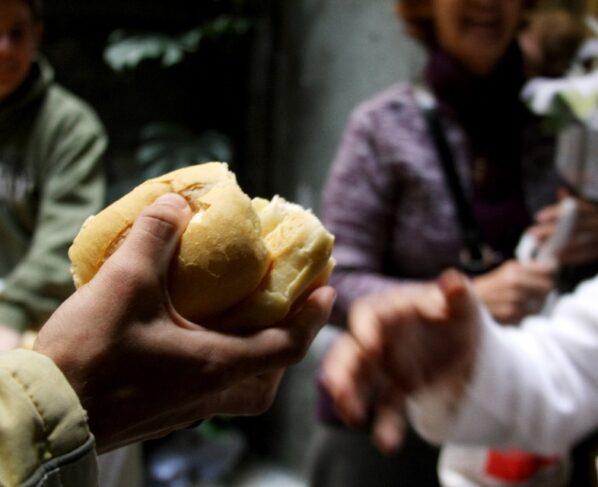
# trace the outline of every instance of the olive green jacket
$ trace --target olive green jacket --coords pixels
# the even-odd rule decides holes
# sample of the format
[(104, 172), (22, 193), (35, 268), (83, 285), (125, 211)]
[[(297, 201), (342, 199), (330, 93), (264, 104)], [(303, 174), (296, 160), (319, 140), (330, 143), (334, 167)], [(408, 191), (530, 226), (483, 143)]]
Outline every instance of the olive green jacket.
[(0, 485), (4, 487), (26, 486), (63, 487), (84, 487), (97, 485), (97, 466), (93, 438), (88, 428), (86, 414), (81, 405), (76, 394), (56, 365), (48, 357), (31, 351), (17, 350), (0, 354)]
[(53, 72), (49, 64), (40, 57), (33, 63), (29, 76), (19, 89), (0, 103), (0, 278), (3, 282), (0, 298), (0, 323), (20, 330), (39, 327), (53, 311), (73, 290), (67, 254), (68, 248), (86, 217), (98, 211), (104, 205), (106, 184), (105, 174), (101, 159), (107, 144), (105, 132), (98, 118), (87, 105), (53, 81)]

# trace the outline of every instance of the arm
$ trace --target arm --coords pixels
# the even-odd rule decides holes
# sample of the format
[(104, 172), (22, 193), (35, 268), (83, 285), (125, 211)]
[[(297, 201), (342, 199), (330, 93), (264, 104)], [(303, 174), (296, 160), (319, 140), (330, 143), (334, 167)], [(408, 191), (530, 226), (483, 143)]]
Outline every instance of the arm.
[(35, 176), (41, 189), (36, 225), (31, 244), (25, 257), (5, 279), (5, 289), (0, 295), (0, 324), (20, 330), (41, 325), (64, 299), (73, 291), (67, 254), (68, 247), (85, 219), (99, 210), (104, 204), (106, 182), (103, 167), (100, 160), (106, 147), (106, 138), (103, 130), (95, 118), (86, 112), (80, 112), (65, 118), (54, 128), (50, 135), (45, 134), (31, 150), (37, 163)]
[[(440, 286), (430, 286), (409, 296), (390, 291), (381, 302), (380, 296), (364, 298), (351, 310), (350, 334), (332, 350), (333, 357), (326, 361), (325, 382), (343, 418), (352, 424), (365, 421), (370, 402), (374, 404), (373, 435), (382, 450), (395, 450), (400, 443), (400, 421), (407, 396), (411, 398), (410, 408), (413, 421), (425, 437), (434, 442), (451, 441), (520, 448), (541, 453), (560, 453), (598, 425), (598, 369), (594, 366), (598, 352), (598, 308), (594, 305), (598, 291), (598, 278), (579, 288), (574, 295), (563, 300), (550, 319), (529, 318), (522, 328), (500, 328), (483, 311), (466, 280), (444, 275), (440, 280)], [(371, 384), (386, 384), (380, 395)]]
[(40, 331), (33, 349), (52, 359), (72, 386), (88, 415), (90, 428), (96, 439), (98, 451), (103, 452), (137, 441), (157, 437), (217, 414), (259, 414), (271, 404), (285, 368), (303, 357), (315, 335), (326, 320), (334, 298), (332, 288), (321, 288), (313, 292), (282, 323), (250, 333), (245, 330), (218, 331), (184, 320), (173, 308), (165, 292), (169, 263), (192, 213), (184, 199), (176, 195), (166, 195), (144, 210), (121, 247), (106, 261), (96, 276), (61, 305)]
[(352, 115), (341, 142), (323, 193), (323, 219), (327, 227), (335, 236), (334, 255), (337, 263), (331, 280), (339, 295), (335, 308), (336, 322), (343, 322), (351, 302), (360, 296), (399, 285), (403, 281), (385, 274), (385, 257), (391, 237), (394, 213), (394, 205), (398, 184), (391, 168), (383, 163), (376, 149), (373, 138), (375, 131), (369, 118), (358, 109)]
[[(349, 306), (361, 296), (382, 292), (392, 287), (401, 287), (404, 291), (426, 284), (423, 276), (434, 277), (443, 268), (457, 263), (457, 254), (460, 243), (459, 232), (450, 227), (428, 238), (425, 233), (413, 232), (410, 237), (433, 240), (437, 243), (420, 252), (412, 250), (418, 247), (405, 238), (400, 245), (396, 243), (397, 224), (404, 227), (424, 226), (431, 215), (437, 225), (452, 214), (453, 206), (444, 184), (434, 151), (420, 151), (415, 148), (422, 137), (421, 129), (414, 128), (405, 122), (413, 118), (410, 112), (393, 111), (392, 132), (388, 132), (389, 119), (376, 116), (376, 110), (363, 105), (353, 112), (332, 167), (324, 193), (323, 206), (325, 222), (336, 238), (334, 255), (338, 263), (331, 281), (339, 293), (334, 320), (344, 324)], [(554, 269), (547, 265), (537, 264), (524, 265), (511, 260), (494, 270), (474, 279), (476, 290), (495, 317), (503, 323), (518, 323), (523, 317), (541, 310), (547, 295), (554, 287)], [(418, 271), (411, 268), (410, 279), (391, 267), (393, 258), (407, 256), (423, 263)], [(433, 199), (423, 198), (420, 208), (414, 208), (413, 199), (422, 194), (439, 194)], [(445, 209), (426, 213), (426, 204)], [(388, 143), (393, 137), (401, 141), (390, 149)], [(433, 253), (432, 266), (426, 264), (430, 259), (430, 248)], [(421, 242), (424, 249), (430, 241), (426, 240)]]
[[(463, 442), (494, 444), (503, 447), (516, 447), (547, 454), (563, 452), (598, 425), (598, 373), (595, 363), (598, 352), (598, 309), (595, 304), (598, 293), (598, 277), (582, 286), (572, 295), (563, 299), (550, 318), (528, 318), (520, 330), (499, 329), (487, 316), (482, 322), (482, 338), (472, 382), (448, 439)], [(427, 434), (431, 439), (435, 436), (433, 427)]]
[(165, 292), (169, 263), (191, 214), (184, 199), (176, 195), (166, 195), (159, 199), (138, 218), (124, 243), (107, 261), (96, 276), (61, 305), (40, 331), (34, 346), (35, 352), (15, 351), (0, 355), (0, 485), (19, 485), (26, 482), (50, 486), (55, 479), (64, 487), (96, 485), (94, 451), (104, 452), (126, 444), (160, 436), (217, 414), (257, 414), (263, 412), (272, 402), (285, 367), (303, 358), (315, 335), (327, 319), (334, 296), (332, 288), (321, 288), (313, 292), (281, 323), (255, 332), (219, 332), (184, 320), (172, 307)]

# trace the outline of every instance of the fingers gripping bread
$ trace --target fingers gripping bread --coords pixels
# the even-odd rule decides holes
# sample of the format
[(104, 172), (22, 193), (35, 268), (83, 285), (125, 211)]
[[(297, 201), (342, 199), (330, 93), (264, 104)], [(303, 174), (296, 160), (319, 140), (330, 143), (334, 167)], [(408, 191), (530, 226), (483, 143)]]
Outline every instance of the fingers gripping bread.
[(196, 322), (207, 320), (241, 324), (268, 325), (284, 317), (296, 299), (319, 279), (324, 284), (332, 267), (331, 255), (333, 238), (311, 212), (277, 197), (270, 201), (257, 198), (252, 201), (241, 189), (226, 164), (214, 162), (189, 167), (146, 181), (98, 214), (86, 220), (69, 251), (75, 283), (78, 287), (89, 281), (125, 238), (136, 217), (162, 194), (175, 191), (186, 199), (195, 214), (181, 238), (180, 247), (173, 261), (168, 281), (168, 288), (173, 305), (182, 316)]
[(262, 236), (272, 260), (271, 266), (257, 289), (242, 302), (224, 315), (222, 319), (225, 324), (236, 325), (242, 323), (248, 326), (270, 325), (280, 320), (286, 315), (297, 298), (312, 287), (326, 283), (335, 263), (331, 256), (334, 238), (324, 227), (315, 215), (296, 204), (290, 203), (276, 195), (271, 201), (255, 198), (254, 205), (262, 226)]

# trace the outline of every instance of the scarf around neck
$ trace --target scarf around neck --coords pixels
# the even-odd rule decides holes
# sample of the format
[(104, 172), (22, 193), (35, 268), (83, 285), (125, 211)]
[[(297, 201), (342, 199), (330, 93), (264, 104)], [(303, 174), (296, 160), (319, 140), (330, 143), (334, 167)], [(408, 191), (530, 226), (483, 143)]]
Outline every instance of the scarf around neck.
[(425, 79), (437, 98), (441, 111), (461, 126), (466, 136), (466, 148), (471, 167), (472, 204), (484, 238), (488, 243), (507, 256), (511, 255), (520, 234), (531, 221), (524, 202), (522, 176), (523, 144), (523, 132), (528, 112), (519, 95), (524, 83), (522, 55), (517, 45), (513, 44), (493, 71), (487, 76), (481, 77), (473, 74), (447, 53), (439, 49), (430, 52), (429, 60), (424, 73)]

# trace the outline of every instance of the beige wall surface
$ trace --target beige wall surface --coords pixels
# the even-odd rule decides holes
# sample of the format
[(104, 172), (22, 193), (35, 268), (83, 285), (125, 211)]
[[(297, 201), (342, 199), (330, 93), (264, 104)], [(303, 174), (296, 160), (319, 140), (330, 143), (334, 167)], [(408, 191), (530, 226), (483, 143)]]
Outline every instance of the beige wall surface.
[(275, 178), (275, 187), (286, 196), (318, 211), (321, 189), (349, 114), (355, 104), (391, 84), (409, 77), (419, 70), (424, 57), (422, 51), (402, 33), (401, 27), (393, 12), (394, 0), (289, 0), (284, 2), (281, 31), (285, 33), (277, 55), (276, 74), (276, 96), (273, 173), (269, 176)]
[[(270, 149), (272, 162), (267, 172), (271, 189), (318, 212), (322, 187), (351, 109), (360, 101), (391, 84), (408, 78), (418, 71), (423, 61), (423, 52), (402, 33), (399, 23), (393, 13), (394, 0), (284, 0), (279, 44), (275, 45), (274, 116)], [(284, 464), (300, 470), (304, 468), (315, 425), (315, 381), (317, 365), (327, 341), (326, 334), (321, 333), (308, 358), (287, 373), (281, 392), (270, 414), (271, 421), (280, 426), (273, 429), (269, 442)]]

